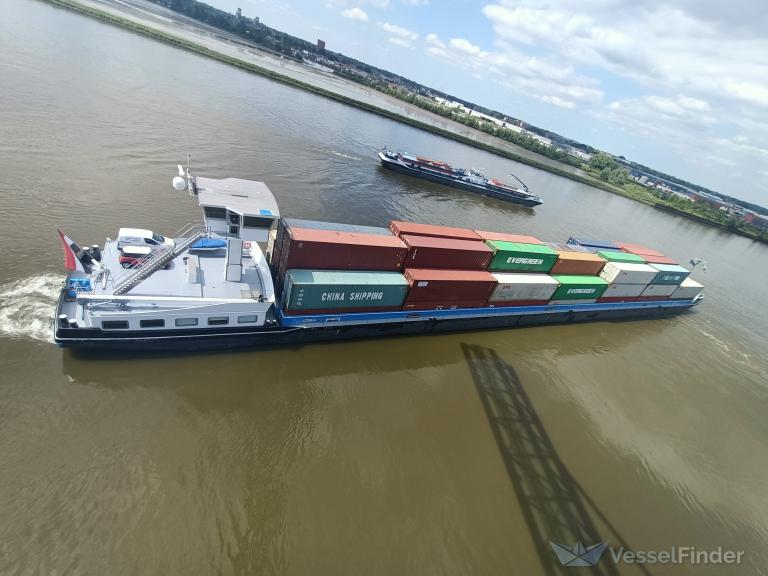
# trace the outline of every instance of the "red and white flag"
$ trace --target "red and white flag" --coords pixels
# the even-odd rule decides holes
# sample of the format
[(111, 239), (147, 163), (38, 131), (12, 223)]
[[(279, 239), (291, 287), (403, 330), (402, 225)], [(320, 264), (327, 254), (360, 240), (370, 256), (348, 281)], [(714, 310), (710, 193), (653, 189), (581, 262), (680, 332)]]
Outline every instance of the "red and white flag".
[(60, 230), (58, 230), (64, 253), (64, 261), (66, 270), (77, 270), (86, 273), (90, 273), (90, 264), (92, 260), (90, 256), (76, 243), (72, 239), (67, 236)]

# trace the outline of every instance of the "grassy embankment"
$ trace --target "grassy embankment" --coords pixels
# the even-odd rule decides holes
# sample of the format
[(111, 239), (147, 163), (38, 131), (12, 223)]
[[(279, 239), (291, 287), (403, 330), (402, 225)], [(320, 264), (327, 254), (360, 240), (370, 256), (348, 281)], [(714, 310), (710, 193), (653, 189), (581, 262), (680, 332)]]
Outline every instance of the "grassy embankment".
[[(592, 175), (588, 172), (576, 173), (490, 145), (421, 121), (366, 103), (339, 94), (264, 68), (252, 63), (220, 53), (201, 45), (133, 21), (80, 3), (75, 0), (43, 0), (51, 4), (73, 10), (104, 22), (118, 26), (133, 32), (239, 68), (297, 88), (305, 90), (441, 136), (542, 170), (653, 206), (658, 204), (667, 205), (666, 201), (650, 193), (643, 187), (631, 183), (618, 186)], [(702, 214), (695, 220), (757, 239), (757, 235), (744, 230), (734, 230)], [(680, 209), (681, 215), (685, 215), (689, 210)]]

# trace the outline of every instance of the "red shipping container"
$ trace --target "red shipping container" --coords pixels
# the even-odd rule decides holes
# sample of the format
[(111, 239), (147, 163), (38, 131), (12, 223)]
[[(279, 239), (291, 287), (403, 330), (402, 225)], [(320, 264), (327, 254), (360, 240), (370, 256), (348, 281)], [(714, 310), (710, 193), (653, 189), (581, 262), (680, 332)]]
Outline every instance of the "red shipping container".
[(467, 308), (482, 308), (486, 306), (486, 301), (482, 300), (476, 301), (434, 302), (414, 302), (410, 303), (406, 302), (402, 309), (405, 311), (416, 310), (443, 310)]
[(377, 307), (355, 308), (320, 309), (298, 310), (289, 310), (283, 309), (282, 312), (287, 315), (330, 315), (354, 313), (386, 312), (391, 311), (400, 311), (401, 307), (397, 306), (393, 307)]
[(617, 245), (622, 251), (638, 255), (645, 256), (655, 256), (662, 257), (665, 255), (653, 249), (646, 247), (642, 245), (629, 243), (617, 243)]
[(280, 260), (278, 278), (283, 278), (287, 269), (300, 269), (400, 271), (407, 252), (407, 247), (401, 240), (393, 236), (301, 228), (291, 228), (286, 231), (286, 239), (283, 243)]
[(475, 230), (475, 233), (483, 240), (491, 240), (513, 242), (517, 243), (538, 244), (543, 244), (542, 241), (532, 236), (511, 234), (498, 232)]
[(402, 235), (401, 239), (408, 246), (408, 250), (404, 266), (412, 268), (468, 269), (475, 270), (485, 270), (494, 254), (493, 250), (483, 242), (477, 241), (420, 236)]
[(526, 306), (539, 306), (548, 304), (549, 300), (510, 300), (508, 301), (489, 301), (487, 305), (489, 307), (503, 307)]
[(627, 302), (635, 302), (640, 299), (637, 297), (603, 297), (597, 299), (597, 303), (606, 303)]
[(675, 260), (666, 256), (640, 255), (645, 259), (647, 263), (652, 264), (656, 263), (661, 264), (668, 264), (675, 265), (679, 263)]
[(427, 236), (445, 238), (480, 241), (481, 239), (475, 232), (469, 229), (416, 223), (392, 220), (389, 225), (390, 230), (397, 236), (405, 234), (416, 236)]
[(406, 269), (403, 274), (411, 286), (405, 300), (406, 304), (418, 302), (439, 302), (443, 303), (461, 301), (481, 301), (486, 302), (495, 288), (497, 280), (491, 273), (484, 271), (431, 269)]

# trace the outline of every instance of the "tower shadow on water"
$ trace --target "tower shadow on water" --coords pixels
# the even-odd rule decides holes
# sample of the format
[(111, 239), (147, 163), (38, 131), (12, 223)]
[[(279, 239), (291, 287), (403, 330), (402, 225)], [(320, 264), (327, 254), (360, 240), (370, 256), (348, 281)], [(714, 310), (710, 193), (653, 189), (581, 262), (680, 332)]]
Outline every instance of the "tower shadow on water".
[[(557, 542), (570, 548), (580, 541), (587, 546), (606, 541), (610, 544), (632, 549), (617, 530), (570, 473), (560, 458), (514, 367), (507, 363), (492, 349), (461, 343), (462, 349), (502, 458), (518, 499), (528, 529), (531, 535), (544, 574), (548, 576), (581, 573), (610, 576), (621, 573), (606, 551), (596, 566), (575, 568), (561, 565), (549, 542)], [(645, 566), (635, 564), (634, 568), (646, 575), (652, 574)], [(593, 519), (598, 520), (602, 528), (597, 527)]]

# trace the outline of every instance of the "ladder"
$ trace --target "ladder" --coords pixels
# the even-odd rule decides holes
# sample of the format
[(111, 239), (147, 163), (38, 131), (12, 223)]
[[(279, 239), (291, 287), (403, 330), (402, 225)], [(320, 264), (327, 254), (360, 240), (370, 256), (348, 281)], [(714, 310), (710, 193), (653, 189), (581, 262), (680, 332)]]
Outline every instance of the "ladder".
[(174, 247), (163, 245), (156, 248), (150, 254), (139, 260), (134, 264), (131, 270), (114, 279), (112, 294), (117, 295), (124, 294), (130, 290), (185, 251), (200, 239), (206, 236), (207, 230), (196, 222), (186, 226), (178, 231), (176, 235), (177, 240)]

